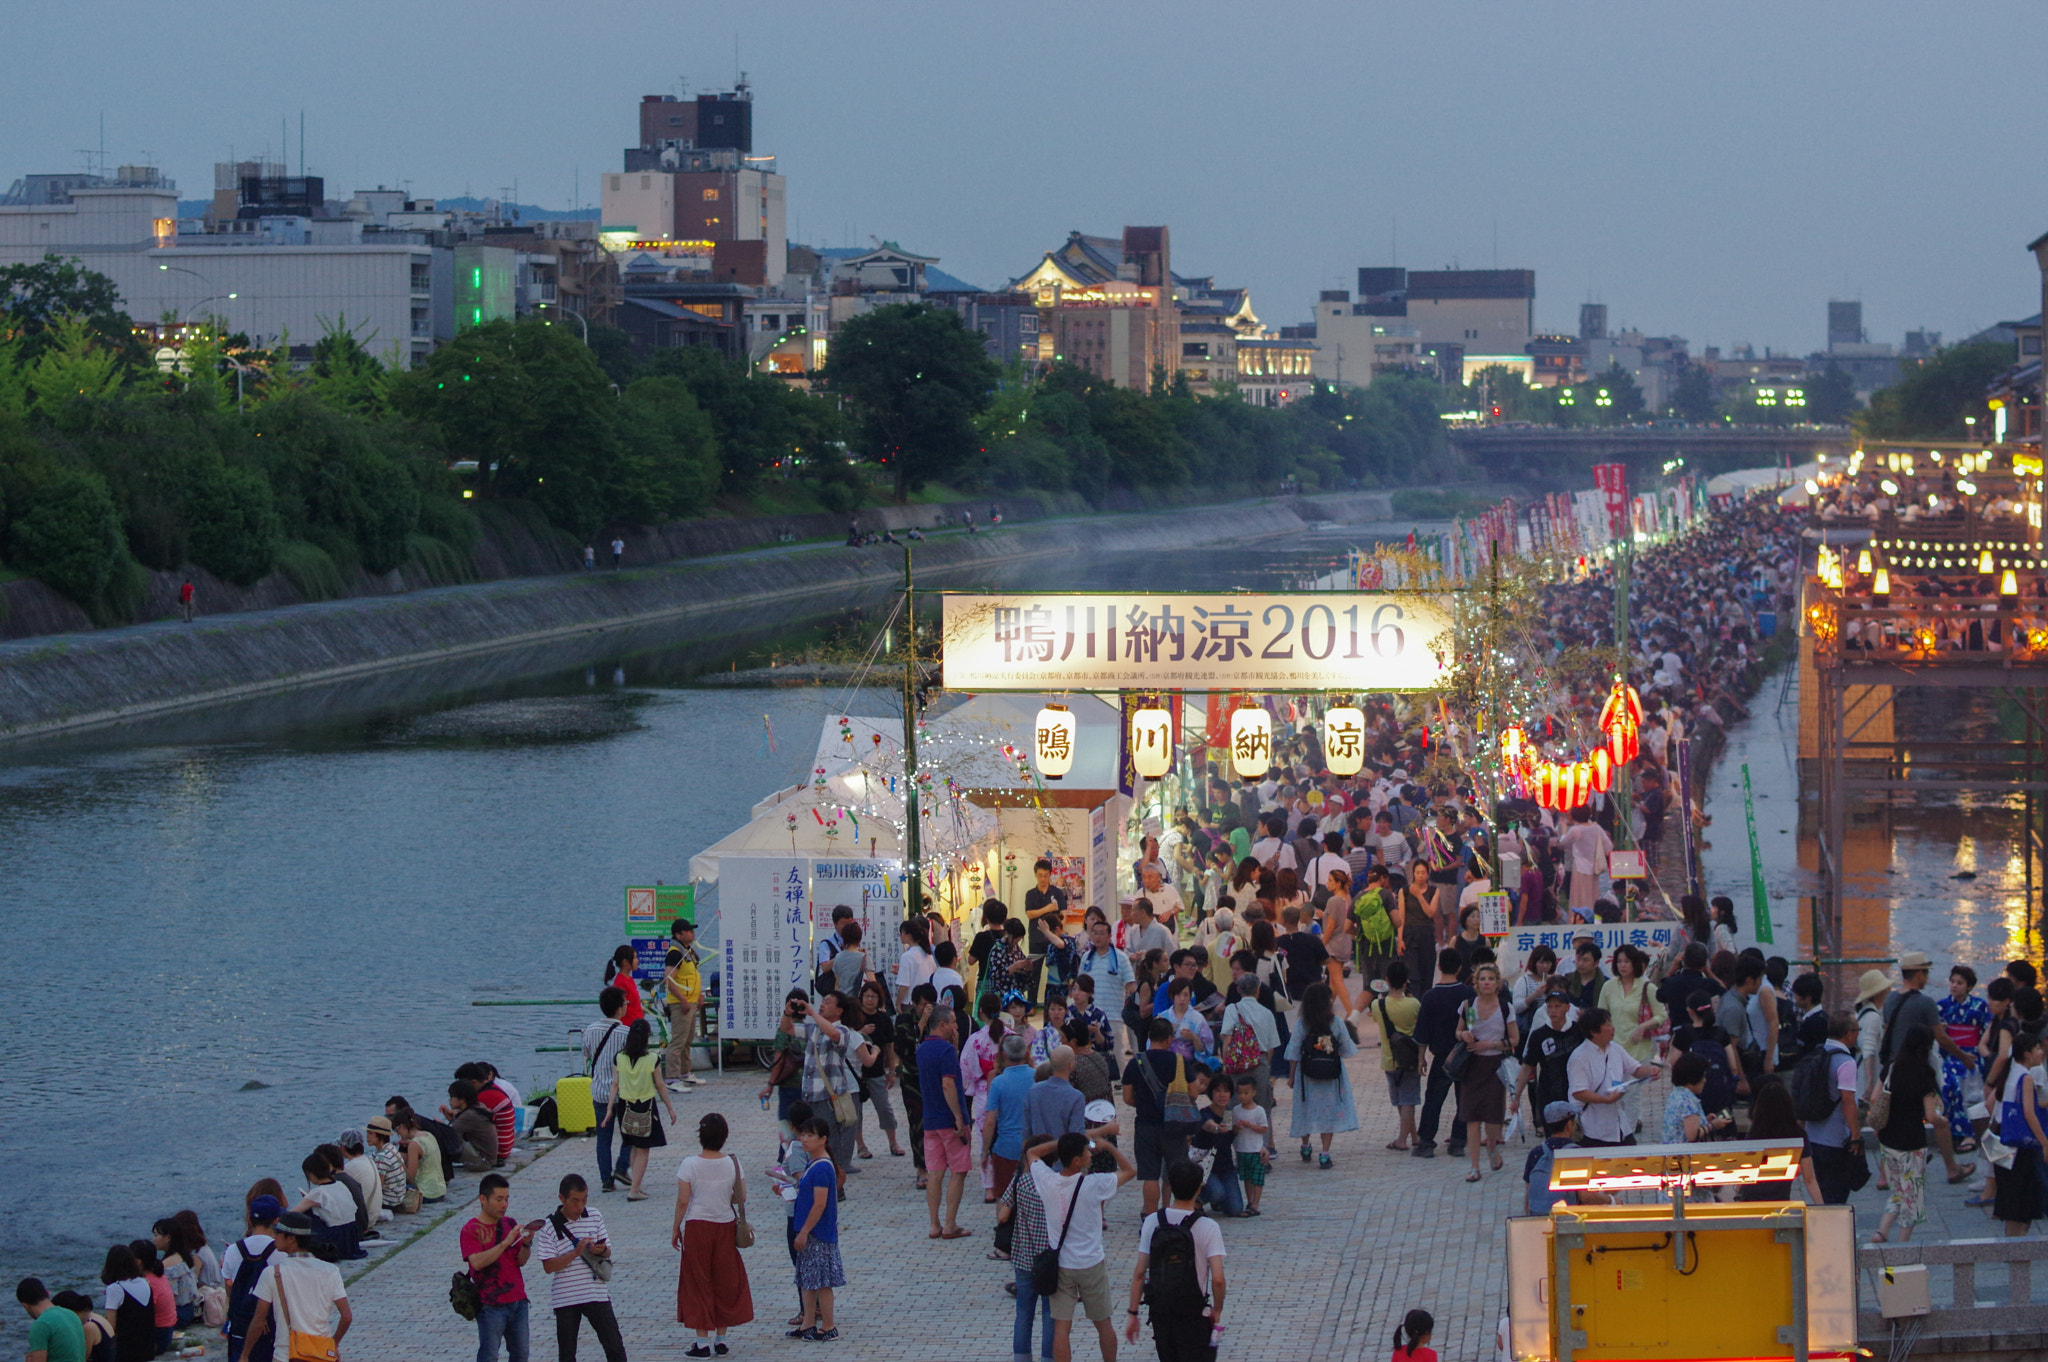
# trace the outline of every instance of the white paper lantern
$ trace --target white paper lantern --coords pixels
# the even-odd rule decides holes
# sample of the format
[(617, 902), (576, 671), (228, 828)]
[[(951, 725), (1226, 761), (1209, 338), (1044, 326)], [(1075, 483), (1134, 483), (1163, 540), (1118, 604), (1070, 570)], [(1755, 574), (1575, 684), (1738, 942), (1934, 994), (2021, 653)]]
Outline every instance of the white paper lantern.
[(1049, 704), (1038, 712), (1034, 728), (1034, 746), (1035, 762), (1040, 773), (1046, 780), (1059, 780), (1069, 772), (1073, 763), (1075, 730), (1072, 713), (1063, 705)]
[(1170, 768), (1173, 754), (1171, 714), (1163, 708), (1143, 708), (1132, 712), (1129, 722), (1129, 739), (1134, 769), (1140, 777), (1151, 780), (1164, 776)]
[(1365, 715), (1356, 707), (1338, 707), (1328, 710), (1324, 718), (1323, 753), (1327, 768), (1333, 774), (1341, 776), (1356, 775), (1363, 767), (1365, 737)]
[(1264, 775), (1270, 767), (1272, 751), (1272, 729), (1270, 715), (1262, 708), (1246, 707), (1233, 712), (1231, 722), (1233, 768), (1239, 777), (1256, 777)]

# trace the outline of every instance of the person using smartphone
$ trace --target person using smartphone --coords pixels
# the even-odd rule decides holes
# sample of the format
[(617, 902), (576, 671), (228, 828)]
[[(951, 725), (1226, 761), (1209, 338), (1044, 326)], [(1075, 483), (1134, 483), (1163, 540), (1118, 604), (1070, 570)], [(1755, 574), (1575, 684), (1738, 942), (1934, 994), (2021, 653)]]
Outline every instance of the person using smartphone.
[(531, 1254), (531, 1234), (545, 1222), (540, 1219), (524, 1226), (509, 1219), (509, 1182), (501, 1173), (487, 1173), (479, 1182), (478, 1213), (460, 1231), (460, 1249), (481, 1303), (476, 1319), (479, 1335), (478, 1362), (496, 1362), (501, 1341), (512, 1359), (524, 1359), (528, 1354), (528, 1300), (522, 1272)]

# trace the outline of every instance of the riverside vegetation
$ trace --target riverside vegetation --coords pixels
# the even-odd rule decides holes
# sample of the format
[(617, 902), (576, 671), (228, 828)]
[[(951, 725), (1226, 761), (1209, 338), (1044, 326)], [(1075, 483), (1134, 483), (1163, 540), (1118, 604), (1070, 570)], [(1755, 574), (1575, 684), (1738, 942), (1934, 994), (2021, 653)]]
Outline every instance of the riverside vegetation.
[(1036, 377), (997, 368), (952, 312), (918, 305), (876, 309), (840, 329), (821, 393), (813, 394), (697, 347), (635, 359), (622, 333), (597, 325), (589, 338), (539, 321), (497, 321), (467, 329), (414, 370), (392, 368), (340, 317), (295, 361), (200, 321), (173, 332), (135, 328), (108, 279), (56, 256), (0, 270), (0, 571), (41, 580), (105, 625), (139, 618), (149, 571), (197, 567), (244, 587), (278, 571), (308, 600), (349, 593), (358, 570), (439, 582), (470, 580), (483, 519), (508, 516), (544, 537), (593, 543), (612, 527), (763, 509), (845, 512), (940, 485), (954, 492), (1076, 494), (1094, 503), (1123, 491), (1150, 500), (1190, 500), (1291, 484), (1305, 489), (1386, 485), (1442, 476), (1444, 390), (1405, 375), (1362, 390), (1321, 390), (1280, 410), (1195, 394), (1163, 376), (1150, 393), (1116, 389), (1067, 364)]

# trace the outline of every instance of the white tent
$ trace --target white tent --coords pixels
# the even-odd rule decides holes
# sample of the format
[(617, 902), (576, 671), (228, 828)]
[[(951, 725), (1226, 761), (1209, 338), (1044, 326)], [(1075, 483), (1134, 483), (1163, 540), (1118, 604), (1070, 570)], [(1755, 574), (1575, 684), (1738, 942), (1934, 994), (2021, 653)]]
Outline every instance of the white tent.
[[(869, 742), (866, 755), (827, 767), (822, 777), (780, 791), (755, 806), (750, 822), (690, 859), (692, 880), (715, 883), (721, 856), (804, 854), (827, 856), (901, 858), (905, 817), (899, 756), (893, 746)], [(928, 860), (959, 860), (995, 837), (998, 823), (994, 815), (942, 792), (921, 821), (921, 851)], [(838, 719), (827, 720), (828, 735), (839, 737)], [(829, 750), (831, 741), (821, 741), (820, 750)]]

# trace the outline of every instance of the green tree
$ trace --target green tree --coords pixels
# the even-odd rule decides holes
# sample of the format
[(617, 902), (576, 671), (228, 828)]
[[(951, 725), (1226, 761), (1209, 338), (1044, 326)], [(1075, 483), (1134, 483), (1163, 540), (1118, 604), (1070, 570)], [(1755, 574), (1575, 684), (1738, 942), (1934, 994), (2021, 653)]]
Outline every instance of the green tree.
[[(49, 420), (65, 420), (79, 403), (90, 403), (116, 391), (124, 379), (119, 357), (98, 341), (87, 319), (74, 315), (59, 316), (43, 334), (43, 347), (27, 373), (26, 385), (38, 410)], [(32, 347), (23, 346), (23, 355)]]
[(1704, 364), (1688, 363), (1681, 370), (1673, 387), (1669, 407), (1673, 415), (1690, 424), (1706, 424), (1712, 422), (1717, 414), (1711, 374)]
[(857, 447), (864, 456), (889, 468), (899, 503), (928, 481), (965, 470), (982, 448), (973, 418), (987, 406), (1001, 373), (986, 353), (982, 336), (965, 328), (956, 313), (920, 303), (880, 308), (850, 319), (836, 336), (825, 373), (826, 384), (853, 407)]
[(686, 383), (700, 408), (710, 418), (717, 438), (721, 492), (743, 496), (753, 491), (772, 471), (793, 466), (793, 462), (826, 457), (830, 445), (839, 438), (839, 416), (829, 405), (792, 388), (782, 379), (753, 372), (749, 365), (732, 362), (707, 346), (690, 346), (656, 351), (640, 369), (642, 377), (677, 377)]
[(63, 318), (82, 318), (93, 337), (125, 367), (142, 363), (145, 355), (134, 337), (131, 320), (121, 308), (119, 291), (110, 278), (85, 268), (78, 260), (49, 253), (39, 262), (0, 267), (0, 314), (5, 314), (5, 329), (19, 332), (26, 342), (24, 357), (30, 364), (39, 358)]
[(637, 518), (704, 516), (718, 488), (720, 470), (716, 429), (696, 401), (687, 383), (678, 378), (658, 376), (638, 379), (625, 388), (621, 396), (620, 429), (627, 456), (632, 462), (628, 484)]
[(1837, 364), (1831, 363), (1821, 374), (1808, 376), (1805, 388), (1807, 420), (1821, 424), (1845, 424), (1859, 408), (1853, 378)]
[(6, 561), (83, 606), (97, 618), (104, 618), (104, 597), (127, 557), (119, 516), (103, 481), (94, 473), (81, 467), (50, 463), (11, 485), (5, 502), (16, 517), (8, 527)]
[(1636, 420), (1643, 414), (1646, 405), (1640, 388), (1630, 374), (1617, 363), (1613, 363), (1605, 372), (1589, 379), (1579, 386), (1579, 404), (1589, 410), (1594, 420), (1601, 424), (1618, 424)]
[(1866, 437), (1881, 439), (1964, 439), (1970, 431), (1964, 416), (1985, 416), (1987, 384), (2014, 363), (2012, 347), (2004, 342), (1986, 341), (1943, 348), (1928, 360), (1904, 370), (1898, 383), (1874, 393), (1858, 427)]
[(388, 410), (390, 371), (358, 340), (343, 314), (330, 322), (312, 348), (312, 362), (300, 381), (300, 386), (328, 407), (376, 416)]
[(189, 551), (193, 562), (218, 576), (241, 585), (251, 585), (274, 568), (282, 539), (281, 524), (274, 508), (271, 486), (261, 473), (248, 467), (219, 465), (187, 489), (184, 499), (185, 519), (190, 526)]

